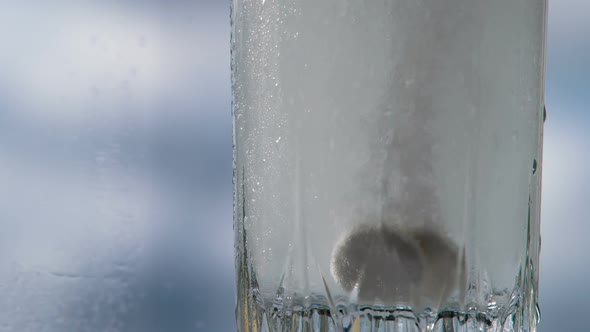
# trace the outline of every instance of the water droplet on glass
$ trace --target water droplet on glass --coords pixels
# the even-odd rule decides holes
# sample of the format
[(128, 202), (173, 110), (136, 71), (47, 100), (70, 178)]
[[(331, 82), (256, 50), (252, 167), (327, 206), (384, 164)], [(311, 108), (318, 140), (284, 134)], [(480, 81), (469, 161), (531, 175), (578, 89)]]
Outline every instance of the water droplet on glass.
[(546, 106), (544, 106), (543, 113), (543, 122), (547, 121), (546, 120), (547, 114), (546, 110)]

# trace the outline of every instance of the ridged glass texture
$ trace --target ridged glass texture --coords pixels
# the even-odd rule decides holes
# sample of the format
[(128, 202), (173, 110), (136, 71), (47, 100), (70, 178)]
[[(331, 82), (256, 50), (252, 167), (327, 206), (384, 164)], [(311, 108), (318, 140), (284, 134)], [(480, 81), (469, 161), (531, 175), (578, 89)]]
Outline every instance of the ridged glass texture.
[(537, 277), (539, 246), (539, 208), (543, 114), (543, 88), (546, 0), (384, 0), (372, 1), (328, 0), (234, 0), (232, 4), (232, 75), (234, 135), (234, 207), (238, 293), (237, 315), (239, 331), (535, 331), (539, 316), (537, 306)]

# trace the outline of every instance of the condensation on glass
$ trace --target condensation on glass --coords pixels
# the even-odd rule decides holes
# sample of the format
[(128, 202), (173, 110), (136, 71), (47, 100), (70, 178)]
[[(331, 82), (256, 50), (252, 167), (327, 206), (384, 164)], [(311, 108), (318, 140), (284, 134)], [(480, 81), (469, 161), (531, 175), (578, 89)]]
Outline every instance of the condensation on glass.
[(537, 277), (539, 246), (539, 212), (546, 7), (546, 0), (489, 1), (481, 0), (294, 1), (260, 0), (234, 0), (232, 4), (232, 44), (236, 261), (238, 278), (237, 312), (239, 331), (535, 331), (539, 316), (537, 308)]

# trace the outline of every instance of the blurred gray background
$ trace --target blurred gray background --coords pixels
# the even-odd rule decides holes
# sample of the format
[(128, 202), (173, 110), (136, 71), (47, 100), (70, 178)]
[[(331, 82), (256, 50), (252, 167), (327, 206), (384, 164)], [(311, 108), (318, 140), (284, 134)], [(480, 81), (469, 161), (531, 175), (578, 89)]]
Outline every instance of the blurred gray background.
[[(73, 331), (234, 331), (234, 276), (232, 214), (229, 36), (229, 1), (206, 0), (88, 0), (18, 1), (0, 0), (0, 332)], [(546, 127), (543, 197), (541, 284), (542, 331), (585, 331), (584, 313), (590, 312), (589, 257), (590, 214), (585, 206), (590, 195), (590, 174), (586, 169), (590, 161), (590, 114), (585, 110), (590, 100), (590, 2), (583, 0), (550, 0), (546, 97), (548, 112)]]

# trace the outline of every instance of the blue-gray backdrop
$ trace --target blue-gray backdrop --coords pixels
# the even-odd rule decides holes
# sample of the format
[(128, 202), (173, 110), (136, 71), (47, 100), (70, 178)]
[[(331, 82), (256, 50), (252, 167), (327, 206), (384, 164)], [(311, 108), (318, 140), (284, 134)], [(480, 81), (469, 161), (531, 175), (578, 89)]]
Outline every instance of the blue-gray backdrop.
[[(5, 0), (0, 2), (0, 332), (72, 331), (235, 331), (232, 212), (229, 38), (229, 1), (203, 0), (79, 0), (27, 1)], [(590, 114), (586, 110), (590, 96), (590, 2), (583, 0), (550, 1), (546, 98), (549, 112), (546, 127), (543, 200), (541, 287), (542, 331), (585, 331), (585, 313), (590, 312), (589, 259), (590, 212), (585, 206), (590, 196), (590, 123)]]

